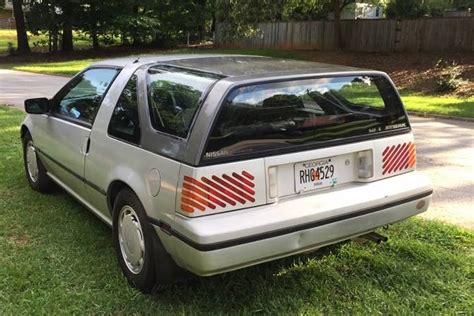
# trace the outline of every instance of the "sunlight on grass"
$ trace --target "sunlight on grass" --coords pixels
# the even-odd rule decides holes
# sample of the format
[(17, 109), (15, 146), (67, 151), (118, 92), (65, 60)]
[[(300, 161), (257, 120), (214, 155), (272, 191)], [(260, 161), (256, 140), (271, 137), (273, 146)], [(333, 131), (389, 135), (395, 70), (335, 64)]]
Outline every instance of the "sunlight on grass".
[(474, 97), (468, 98), (460, 98), (451, 96), (422, 95), (411, 92), (402, 92), (402, 99), (407, 110), (411, 111), (431, 113), (453, 116), (474, 118)]
[(472, 284), (474, 233), (455, 226), (415, 218), (392, 226), (382, 234), (389, 236), (389, 242), (379, 245), (367, 242), (345, 242), (308, 254), (294, 256), (225, 274), (174, 285), (163, 291), (144, 295), (128, 286), (116, 262), (110, 229), (71, 197), (60, 190), (44, 195), (34, 192), (29, 188), (23, 169), (19, 127), (24, 114), (18, 110), (0, 106), (0, 197), (0, 277), (0, 315), (37, 314), (181, 314), (210, 314), (215, 315), (238, 314), (307, 314), (311, 315), (354, 314), (387, 314), (408, 315), (471, 314), (473, 309), (474, 296)]
[(24, 64), (12, 67), (12, 69), (20, 71), (26, 71), (30, 72), (51, 74), (66, 75), (73, 75), (77, 73), (83, 69), (98, 60), (96, 59), (85, 59), (81, 60), (78, 60), (62, 62), (40, 63), (28, 64)]
[[(0, 53), (5, 53), (7, 50), (9, 41), (15, 48), (17, 45), (16, 30), (8, 29), (0, 29)], [(43, 47), (47, 49), (48, 38), (47, 34), (34, 35), (30, 32), (28, 32), (28, 40), (31, 48), (35, 50), (35, 47)], [(73, 43), (75, 48), (88, 48), (92, 47), (90, 39), (82, 33), (73, 32)], [(118, 38), (114, 40), (118, 43)]]

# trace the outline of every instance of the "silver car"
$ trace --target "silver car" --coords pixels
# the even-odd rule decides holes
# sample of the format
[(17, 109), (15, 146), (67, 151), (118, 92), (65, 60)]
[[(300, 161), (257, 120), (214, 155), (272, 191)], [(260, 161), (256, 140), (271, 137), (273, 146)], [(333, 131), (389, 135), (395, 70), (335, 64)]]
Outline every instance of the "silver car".
[(21, 127), (26, 175), (32, 189), (46, 193), (55, 182), (113, 228), (113, 237), (119, 264), (130, 283), (146, 293), (156, 284), (166, 284), (189, 273), (208, 276), (315, 249), (360, 235), (377, 239), (377, 235), (371, 234), (376, 228), (397, 222), (427, 210), (433, 193), (430, 180), (416, 171), (416, 150), (408, 118), (394, 84), (385, 73), (340, 66), (253, 56), (215, 55), (176, 55), (155, 57), (114, 59), (95, 63), (77, 75), (50, 100), (44, 98), (25, 100), (26, 117)]

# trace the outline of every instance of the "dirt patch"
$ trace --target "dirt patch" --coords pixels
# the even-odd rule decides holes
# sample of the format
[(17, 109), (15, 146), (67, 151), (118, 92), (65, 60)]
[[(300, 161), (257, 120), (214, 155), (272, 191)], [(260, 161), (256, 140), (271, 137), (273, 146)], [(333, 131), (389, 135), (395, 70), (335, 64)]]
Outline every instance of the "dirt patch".
[(30, 243), (30, 238), (26, 235), (14, 235), (16, 236), (12, 236), (8, 237), (8, 243), (14, 246), (19, 247), (23, 247)]

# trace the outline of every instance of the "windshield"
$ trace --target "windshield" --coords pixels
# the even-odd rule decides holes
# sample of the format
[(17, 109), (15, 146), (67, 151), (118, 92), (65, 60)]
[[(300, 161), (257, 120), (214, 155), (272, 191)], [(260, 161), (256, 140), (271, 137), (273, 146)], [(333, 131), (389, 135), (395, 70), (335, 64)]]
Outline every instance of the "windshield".
[(210, 137), (204, 159), (211, 159), (234, 156), (262, 154), (267, 151), (276, 150), (370, 134), (408, 127), (408, 122), (398, 95), (389, 81), (383, 76), (347, 76), (289, 81), (245, 86), (232, 90), (223, 103)]

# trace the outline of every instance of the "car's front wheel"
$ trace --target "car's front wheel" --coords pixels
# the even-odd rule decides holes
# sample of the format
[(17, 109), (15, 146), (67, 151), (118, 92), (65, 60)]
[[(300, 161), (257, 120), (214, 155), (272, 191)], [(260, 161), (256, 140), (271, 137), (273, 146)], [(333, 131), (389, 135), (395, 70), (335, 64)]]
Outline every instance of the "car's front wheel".
[(46, 170), (41, 161), (37, 155), (37, 151), (35, 145), (31, 136), (27, 131), (23, 138), (23, 151), (24, 165), (26, 176), (31, 188), (42, 193), (45, 193), (50, 191), (53, 185), (52, 181), (48, 176)]

